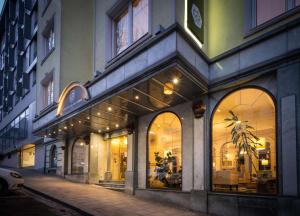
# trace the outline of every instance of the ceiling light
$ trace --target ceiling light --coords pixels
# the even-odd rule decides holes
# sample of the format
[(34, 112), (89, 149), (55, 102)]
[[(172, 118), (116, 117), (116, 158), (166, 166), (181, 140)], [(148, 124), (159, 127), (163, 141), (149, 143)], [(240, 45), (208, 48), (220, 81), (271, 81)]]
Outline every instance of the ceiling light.
[(102, 113), (98, 112), (97, 115), (100, 116), (101, 114)]
[(60, 132), (63, 130), (59, 129), (59, 133)]
[(55, 130), (53, 133), (54, 134), (56, 134)]
[(221, 112), (221, 110), (219, 109), (217, 109), (217, 112)]
[(109, 110), (107, 111), (112, 111), (112, 108), (110, 107), (106, 108)]
[(136, 100), (139, 100), (139, 96), (137, 94), (135, 97)]
[(75, 124), (71, 124), (71, 127), (75, 126), (73, 125)]
[(44, 135), (44, 138), (47, 138), (47, 135)]
[(106, 126), (106, 130), (109, 130), (111, 128), (107, 127)]
[(98, 133), (101, 133), (102, 132), (100, 128), (98, 131)]
[(116, 124), (115, 127), (118, 128), (119, 126), (119, 124)]
[(172, 81), (173, 81), (174, 84), (178, 84), (179, 83), (179, 79), (175, 77)]
[(174, 85), (172, 83), (168, 82), (166, 83), (165, 84), (163, 89), (163, 93), (166, 95), (170, 95), (173, 94)]
[(50, 136), (51, 136), (51, 133), (47, 134)]
[(79, 120), (78, 123), (81, 124), (81, 120)]
[(85, 118), (88, 120), (91, 118), (89, 116)]
[(64, 129), (67, 130), (67, 126), (64, 126)]

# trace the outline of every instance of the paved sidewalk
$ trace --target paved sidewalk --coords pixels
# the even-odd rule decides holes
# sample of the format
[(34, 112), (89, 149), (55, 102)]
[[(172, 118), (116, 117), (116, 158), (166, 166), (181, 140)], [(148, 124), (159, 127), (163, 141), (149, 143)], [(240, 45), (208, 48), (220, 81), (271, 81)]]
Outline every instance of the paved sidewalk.
[(172, 216), (203, 216), (206, 214), (202, 214), (183, 209), (176, 208), (170, 205), (142, 199), (120, 192), (108, 190), (95, 185), (89, 185), (70, 182), (61, 178), (53, 176), (43, 175), (27, 170), (18, 170), (24, 175), (25, 181), (25, 186), (61, 201), (69, 205), (77, 208), (92, 215), (107, 216), (154, 216)]

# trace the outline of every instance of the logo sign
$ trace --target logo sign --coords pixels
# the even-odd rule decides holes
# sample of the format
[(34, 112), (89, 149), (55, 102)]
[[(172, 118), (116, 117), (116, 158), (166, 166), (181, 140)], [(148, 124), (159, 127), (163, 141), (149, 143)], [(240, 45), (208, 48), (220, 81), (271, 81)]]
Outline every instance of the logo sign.
[(188, 27), (191, 31), (197, 38), (202, 44), (204, 41), (204, 0), (186, 0), (188, 1), (187, 8), (187, 25)]

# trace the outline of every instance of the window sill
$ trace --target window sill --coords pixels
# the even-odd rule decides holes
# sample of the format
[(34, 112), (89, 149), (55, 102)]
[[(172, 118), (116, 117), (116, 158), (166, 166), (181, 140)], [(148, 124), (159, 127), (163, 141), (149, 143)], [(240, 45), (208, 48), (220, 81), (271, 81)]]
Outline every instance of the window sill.
[(51, 49), (45, 56), (42, 60), (41, 63), (42, 66), (44, 63), (53, 52), (54, 52), (55, 48), (55, 47)]
[(268, 21), (257, 26), (252, 28), (245, 32), (244, 37), (245, 38), (247, 38), (253, 35), (270, 27), (292, 16), (300, 12), (300, 6), (298, 6), (294, 8)]
[(106, 63), (105, 69), (109, 68), (112, 65), (116, 62), (123, 58), (133, 50), (137, 47), (144, 43), (146, 41), (153, 36), (149, 33), (146, 34), (129, 46), (124, 50), (118, 54), (116, 55)]
[(52, 111), (56, 109), (56, 107), (57, 103), (55, 102), (53, 102), (53, 103), (45, 107), (39, 112), (39, 116), (42, 116), (47, 114)]

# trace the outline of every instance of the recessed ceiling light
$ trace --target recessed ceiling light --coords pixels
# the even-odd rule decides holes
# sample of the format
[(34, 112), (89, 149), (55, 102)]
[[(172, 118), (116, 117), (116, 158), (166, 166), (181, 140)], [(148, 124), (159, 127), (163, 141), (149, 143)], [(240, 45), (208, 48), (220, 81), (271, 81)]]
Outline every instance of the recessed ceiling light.
[(106, 130), (109, 130), (111, 128), (107, 127), (106, 126)]
[(81, 124), (81, 120), (79, 120), (78, 123)]
[(119, 126), (119, 124), (116, 124), (115, 127), (118, 128)]
[(174, 78), (172, 79), (174, 80), (172, 80), (174, 84), (178, 84), (179, 83), (179, 79), (176, 77)]
[(112, 108), (110, 107), (106, 108), (109, 110), (107, 111), (112, 111)]
[(75, 126), (73, 125), (75, 124), (71, 124), (71, 127)]
[(100, 128), (98, 131), (98, 133), (101, 133), (102, 132)]
[(64, 126), (64, 129), (67, 130), (67, 126)]
[(102, 113), (98, 112), (97, 115), (100, 116), (101, 114)]
[(219, 109), (217, 109), (217, 112), (221, 112), (221, 110)]
[(89, 116), (85, 118), (88, 120), (91, 118)]
[(136, 100), (139, 100), (139, 96), (137, 94), (135, 97)]
[(50, 136), (51, 136), (51, 133), (47, 134)]
[(59, 133), (60, 132), (63, 130), (59, 129)]
[(53, 133), (54, 134), (56, 134), (55, 130)]
[(44, 135), (44, 138), (47, 138), (47, 135)]

